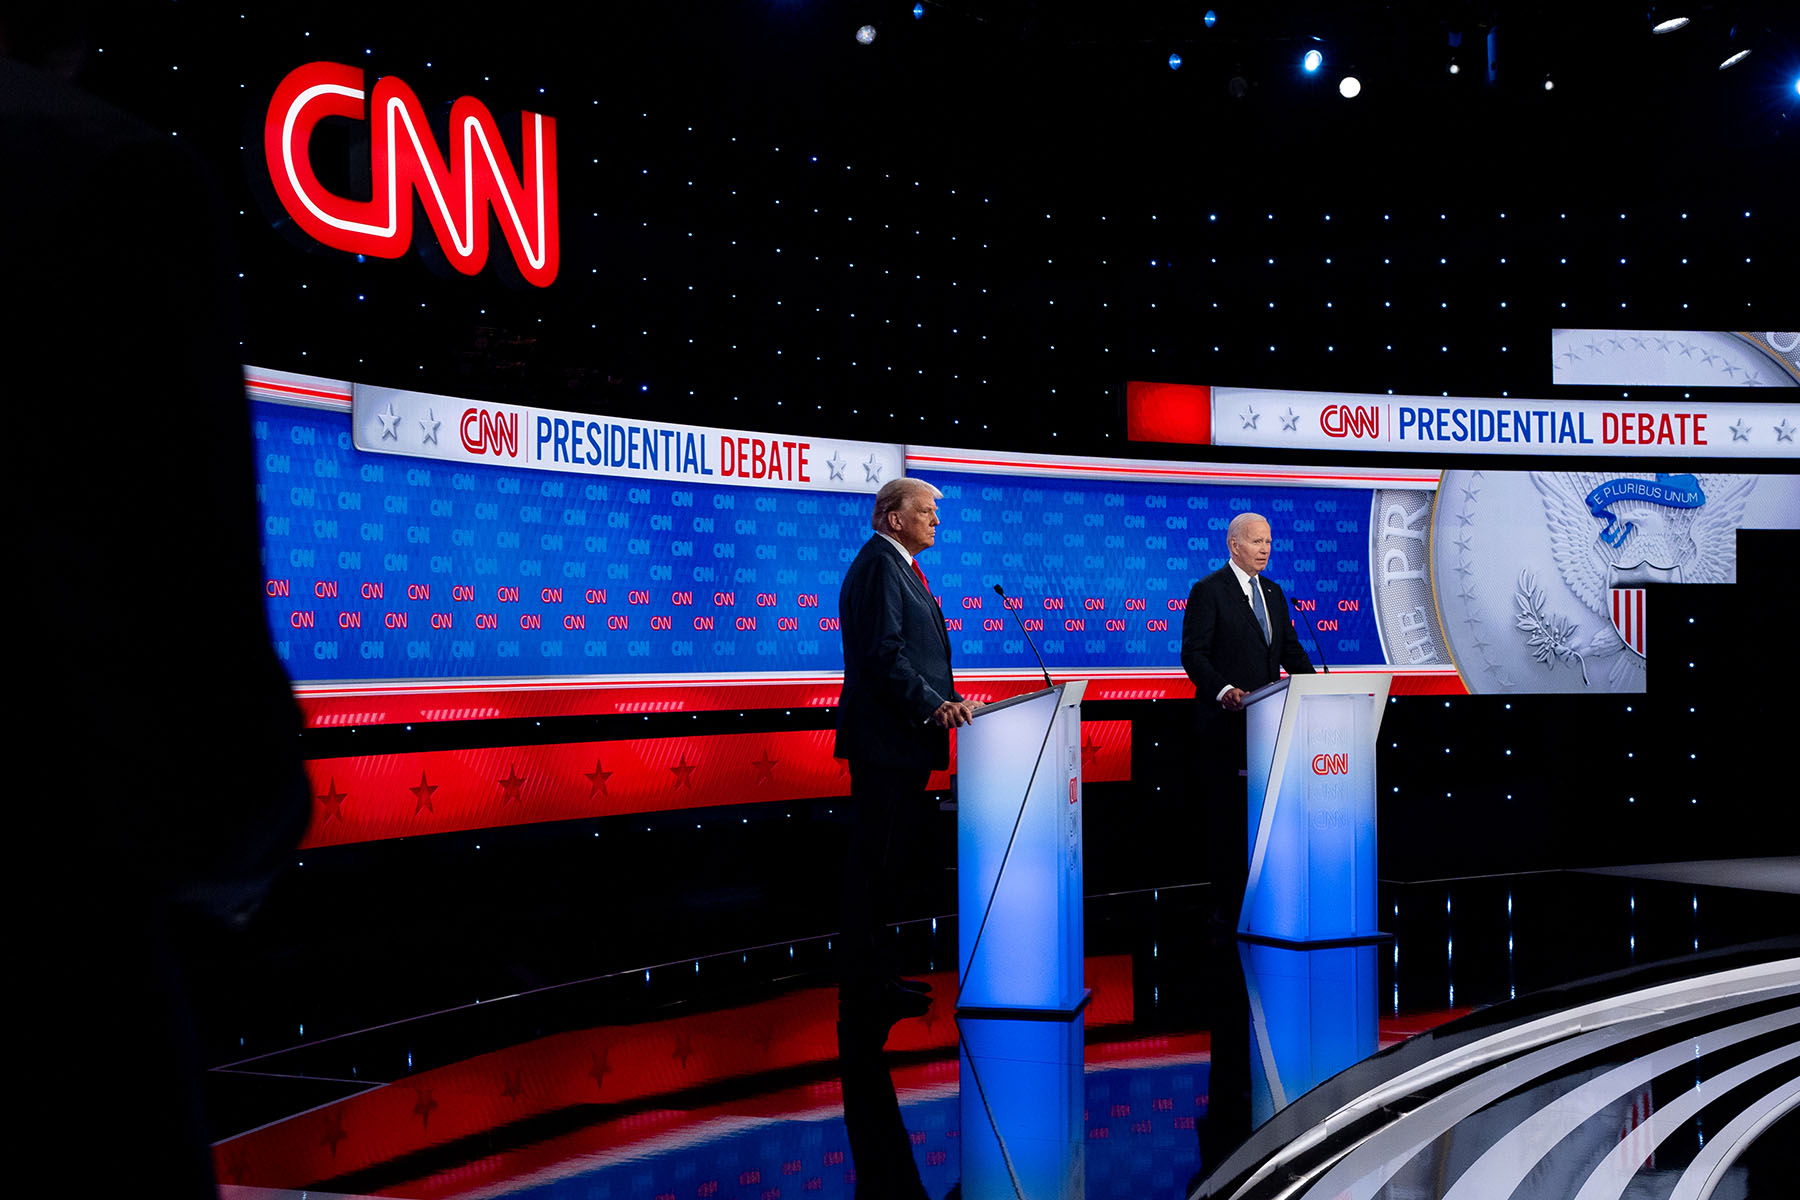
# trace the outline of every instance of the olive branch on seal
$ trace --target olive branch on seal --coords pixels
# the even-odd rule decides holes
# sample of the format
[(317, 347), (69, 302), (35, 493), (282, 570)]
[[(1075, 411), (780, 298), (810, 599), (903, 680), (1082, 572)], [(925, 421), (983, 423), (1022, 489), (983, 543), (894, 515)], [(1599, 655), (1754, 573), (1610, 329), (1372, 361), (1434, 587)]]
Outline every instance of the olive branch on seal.
[(1546, 598), (1544, 591), (1538, 587), (1533, 573), (1527, 569), (1521, 571), (1515, 599), (1519, 612), (1516, 622), (1517, 627), (1529, 635), (1528, 644), (1534, 660), (1552, 668), (1557, 662), (1573, 662), (1581, 670), (1584, 686), (1589, 683), (1582, 654), (1574, 648), (1578, 630), (1574, 623), (1558, 615), (1546, 615), (1544, 609)]

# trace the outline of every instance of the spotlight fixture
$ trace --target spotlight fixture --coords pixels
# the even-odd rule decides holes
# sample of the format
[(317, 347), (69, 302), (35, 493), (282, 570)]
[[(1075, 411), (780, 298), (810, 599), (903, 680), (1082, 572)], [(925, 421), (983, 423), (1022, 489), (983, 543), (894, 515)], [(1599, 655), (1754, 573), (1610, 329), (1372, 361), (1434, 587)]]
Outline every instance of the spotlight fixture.
[(1217, 16), (1216, 11), (1209, 9), (1204, 13), (1203, 20), (1204, 26), (1209, 29), (1213, 28), (1216, 24), (1217, 20)]
[(1670, 33), (1686, 27), (1689, 23), (1689, 18), (1682, 16), (1667, 19), (1657, 22), (1652, 27), (1652, 33), (1658, 35)]
[(1556, 87), (1552, 78), (1546, 77), (1543, 83), (1543, 89), (1546, 91), (1551, 91)]
[(1340, 95), (1346, 99), (1354, 99), (1361, 93), (1362, 86), (1358, 78), (1353, 75), (1347, 75), (1341, 79), (1338, 88)]
[(1168, 60), (1168, 65), (1171, 70), (1178, 70), (1181, 66), (1183, 61), (1179, 53), (1170, 53)]
[(925, 9), (923, 3), (915, 3), (912, 10), (912, 14), (916, 20), (921, 19), (925, 16)]
[(1302, 64), (1304, 71), (1310, 74), (1317, 72), (1323, 61), (1322, 53), (1316, 49), (1309, 49), (1303, 57)]
[(858, 43), (866, 46), (872, 44), (878, 34), (874, 25), (863, 25), (856, 32), (855, 36)]
[(1719, 64), (1718, 70), (1722, 71), (1730, 68), (1738, 64), (1750, 55), (1751, 49), (1745, 49), (1733, 53)]

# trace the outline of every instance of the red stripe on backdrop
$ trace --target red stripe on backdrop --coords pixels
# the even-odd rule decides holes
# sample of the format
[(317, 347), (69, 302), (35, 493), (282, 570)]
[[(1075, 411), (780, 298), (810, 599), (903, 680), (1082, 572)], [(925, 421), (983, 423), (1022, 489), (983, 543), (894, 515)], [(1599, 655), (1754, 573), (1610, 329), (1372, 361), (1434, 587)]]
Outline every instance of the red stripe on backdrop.
[[(314, 815), (302, 845), (308, 848), (513, 825), (731, 805), (848, 796), (848, 766), (832, 756), (834, 733), (821, 730), (665, 737), (311, 760), (306, 766), (313, 785)], [(1131, 721), (1083, 722), (1083, 777), (1086, 782), (1128, 781), (1131, 768)], [(933, 773), (929, 787), (946, 790), (955, 766), (954, 743), (951, 770)]]
[[(626, 1104), (640, 1111), (552, 1140), (548, 1156), (534, 1147), (480, 1158), (403, 1195), (446, 1195), (522, 1177), (572, 1156), (608, 1152), (701, 1123), (696, 1113), (656, 1111), (654, 1098), (714, 1084), (735, 1083), (754, 1105), (763, 1117), (841, 1104), (836, 1079), (776, 1094), (790, 1106), (778, 1112), (757, 1101), (758, 1077), (836, 1061), (837, 991), (813, 987), (742, 1007), (626, 1026), (605, 1026), (557, 1034), (429, 1070), (232, 1138), (213, 1147), (220, 1182), (297, 1189), (534, 1117), (587, 1104)], [(896, 1024), (885, 1045), (890, 1054), (953, 1051), (958, 1037), (954, 1020), (955, 975), (932, 974), (932, 1008), (924, 1017)], [(1088, 1029), (1128, 1023), (1134, 1019), (1130, 955), (1087, 958), (1084, 976), (1095, 997), (1085, 1012)]]
[(351, 393), (335, 389), (312, 387), (251, 376), (247, 376), (245, 382), (248, 388), (290, 396), (298, 396), (349, 404), (353, 398)]
[[(632, 715), (662, 713), (835, 707), (839, 699), (841, 675), (808, 679), (592, 681), (579, 679), (465, 683), (446, 681), (428, 684), (401, 682), (357, 685), (300, 684), (294, 690), (308, 728), (423, 722), (584, 715)], [(1181, 671), (1126, 671), (1088, 677), (1084, 703), (1193, 698), (1193, 686)], [(1041, 688), (1041, 676), (971, 674), (958, 676), (959, 691), (988, 703)], [(1391, 694), (1466, 694), (1466, 689), (1453, 670), (1395, 673)]]

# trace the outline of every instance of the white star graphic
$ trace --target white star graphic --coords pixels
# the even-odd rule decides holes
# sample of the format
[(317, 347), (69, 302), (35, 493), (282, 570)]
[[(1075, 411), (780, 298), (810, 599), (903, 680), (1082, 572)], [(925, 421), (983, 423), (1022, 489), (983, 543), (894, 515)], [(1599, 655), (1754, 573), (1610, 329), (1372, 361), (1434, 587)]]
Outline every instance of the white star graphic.
[(1734, 441), (1748, 441), (1748, 435), (1752, 428), (1741, 417), (1737, 423), (1728, 427), (1732, 433)]
[(1571, 364), (1580, 360), (1580, 356), (1576, 351), (1573, 345), (1567, 345), (1562, 356), (1568, 358)]
[(840, 457), (839, 453), (834, 449), (833, 456), (825, 462), (829, 470), (829, 480), (845, 480), (845, 472), (848, 462)]
[(1658, 336), (1654, 338), (1656, 344), (1656, 349), (1665, 353), (1669, 352), (1673, 339)]
[(1260, 414), (1246, 405), (1244, 412), (1240, 414), (1243, 430), (1256, 430)]
[(865, 470), (865, 482), (881, 482), (881, 475), (882, 465), (872, 451), (869, 459), (862, 464)]
[(1282, 423), (1283, 431), (1297, 431), (1299, 417), (1290, 406), (1287, 411), (1279, 416)]
[(1785, 417), (1774, 429), (1778, 440), (1791, 442), (1798, 427), (1791, 426)]
[(434, 412), (428, 408), (427, 418), (420, 421), (423, 432), (422, 439), (422, 444), (438, 445), (438, 433), (441, 423), (435, 416)]
[(381, 425), (381, 440), (392, 439), (398, 441), (398, 427), (400, 420), (400, 416), (394, 409), (391, 401), (386, 412), (379, 412), (375, 414)]

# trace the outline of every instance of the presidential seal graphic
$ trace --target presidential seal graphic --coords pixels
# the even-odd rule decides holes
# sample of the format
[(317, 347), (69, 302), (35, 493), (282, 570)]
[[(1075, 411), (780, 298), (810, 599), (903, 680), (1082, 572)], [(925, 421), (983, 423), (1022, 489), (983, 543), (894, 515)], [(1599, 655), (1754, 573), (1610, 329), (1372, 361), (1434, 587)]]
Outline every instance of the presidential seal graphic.
[(1644, 691), (1653, 638), (1644, 589), (1651, 583), (1705, 584), (1735, 582), (1737, 528), (1786, 527), (1800, 503), (1800, 479), (1727, 474), (1451, 471), (1442, 480), (1432, 518), (1431, 572), (1439, 632), (1471, 693), (1627, 693)]

